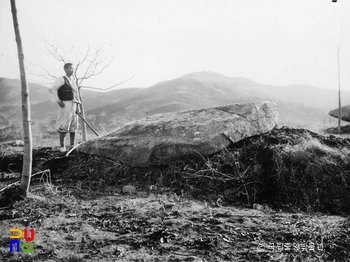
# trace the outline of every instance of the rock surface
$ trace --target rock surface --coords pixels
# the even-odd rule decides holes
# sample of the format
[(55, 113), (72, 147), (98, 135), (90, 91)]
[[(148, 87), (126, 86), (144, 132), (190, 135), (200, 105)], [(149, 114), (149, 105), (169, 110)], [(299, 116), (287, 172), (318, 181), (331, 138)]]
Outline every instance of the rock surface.
[[(342, 115), (341, 119), (344, 121), (350, 122), (350, 105), (346, 105), (346, 106), (341, 107), (341, 115)], [(329, 114), (331, 116), (337, 118), (339, 118), (339, 109), (337, 108), (335, 109), (330, 111)]]
[(225, 106), (172, 113), (154, 115), (140, 120), (130, 122), (104, 136), (90, 140), (81, 145), (77, 150), (84, 153), (100, 155), (110, 158), (119, 160), (124, 163), (133, 166), (149, 166), (153, 164), (163, 163), (187, 156), (201, 155), (206, 156), (223, 149), (232, 143), (248, 137), (266, 132), (270, 130), (277, 124), (278, 118), (277, 106), (275, 102), (266, 101), (262, 102), (235, 104)]
[(123, 193), (134, 194), (136, 193), (136, 188), (132, 186), (128, 185), (127, 186), (123, 186), (122, 191)]

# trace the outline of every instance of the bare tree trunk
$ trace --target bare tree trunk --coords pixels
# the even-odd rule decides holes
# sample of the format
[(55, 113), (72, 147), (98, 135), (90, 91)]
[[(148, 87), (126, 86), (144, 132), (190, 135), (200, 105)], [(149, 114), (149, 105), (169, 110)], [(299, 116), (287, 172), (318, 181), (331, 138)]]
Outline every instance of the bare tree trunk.
[[(81, 114), (84, 119), (85, 119), (85, 113), (83, 104), (83, 100), (81, 92), (81, 87), (78, 87), (78, 90), (81, 103), (80, 108)], [(87, 139), (87, 130), (86, 125), (84, 121), (81, 121), (82, 125), (82, 136), (84, 143)]]
[(30, 106), (29, 95), (29, 91), (26, 78), (24, 63), (24, 57), (21, 38), (19, 28), (17, 16), (17, 12), (15, 0), (11, 0), (11, 8), (16, 39), (17, 45), (19, 62), (20, 70), (21, 81), (21, 85), (22, 93), (21, 91), (22, 101), (22, 115), (24, 142), (23, 163), (22, 178), (21, 176), (20, 189), (25, 197), (29, 190), (30, 183), (32, 170), (32, 142), (31, 121)]
[(338, 47), (338, 100), (339, 106), (338, 113), (339, 117), (338, 118), (338, 132), (340, 135), (341, 131), (341, 123), (342, 117), (341, 100), (341, 93), (340, 76), (340, 69), (339, 54), (340, 50)]

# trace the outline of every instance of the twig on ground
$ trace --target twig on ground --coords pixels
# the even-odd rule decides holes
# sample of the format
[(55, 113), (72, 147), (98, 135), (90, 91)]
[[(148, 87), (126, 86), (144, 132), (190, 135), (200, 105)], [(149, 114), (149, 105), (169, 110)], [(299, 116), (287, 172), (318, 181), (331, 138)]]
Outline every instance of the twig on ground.
[[(7, 189), (7, 188), (11, 188), (10, 187), (20, 183), (20, 181), (17, 181), (13, 183), (8, 185), (1, 189), (0, 188), (0, 192), (1, 192)], [(31, 178), (38, 175), (49, 172), (50, 174), (50, 170), (49, 169), (45, 169), (47, 170), (37, 172), (37, 173), (31, 175)]]
[(10, 187), (20, 183), (20, 181), (17, 181), (13, 183), (8, 185), (1, 189), (0, 188), (0, 192), (4, 191), (8, 188), (10, 188)]

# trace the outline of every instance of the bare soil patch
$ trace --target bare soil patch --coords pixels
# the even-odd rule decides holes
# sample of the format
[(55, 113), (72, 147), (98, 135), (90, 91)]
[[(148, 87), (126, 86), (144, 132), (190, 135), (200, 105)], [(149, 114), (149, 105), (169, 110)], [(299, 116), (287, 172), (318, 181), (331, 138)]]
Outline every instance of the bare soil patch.
[[(0, 240), (0, 261), (346, 261), (350, 260), (349, 179), (349, 140), (335, 137), (326, 137), (301, 129), (280, 128), (259, 136), (244, 140), (213, 156), (175, 161), (166, 165), (136, 169), (119, 162), (99, 157), (75, 153), (67, 159), (51, 148), (39, 148), (34, 151), (33, 173), (48, 170), (33, 177), (30, 196), (26, 199), (16, 199), (16, 186), (0, 192), (0, 229), (3, 233)], [(18, 180), (21, 170), (21, 146), (7, 145), (0, 150), (0, 189)], [(35, 228), (35, 253), (9, 253), (9, 231), (10, 227)], [(136, 194), (124, 194), (121, 188), (128, 184), (136, 188)]]

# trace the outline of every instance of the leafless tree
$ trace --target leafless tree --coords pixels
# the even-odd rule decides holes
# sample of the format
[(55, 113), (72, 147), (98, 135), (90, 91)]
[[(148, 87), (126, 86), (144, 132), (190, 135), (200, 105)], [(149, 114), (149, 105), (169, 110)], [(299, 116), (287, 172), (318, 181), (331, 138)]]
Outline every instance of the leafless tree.
[(22, 96), (22, 115), (23, 129), (24, 141), (23, 164), (22, 175), (20, 185), (20, 192), (26, 197), (29, 190), (30, 183), (32, 170), (32, 142), (31, 121), (31, 117), (29, 97), (29, 90), (26, 78), (24, 63), (24, 57), (19, 27), (15, 0), (11, 0), (11, 8), (14, 28), (17, 45), (20, 71), (21, 82)]
[[(102, 88), (90, 87), (82, 85), (84, 81), (101, 74), (108, 66), (110, 66), (114, 59), (114, 57), (108, 58), (104, 56), (101, 48), (93, 50), (89, 45), (85, 52), (79, 51), (73, 52), (74, 54), (70, 56), (70, 61), (67, 60), (68, 55), (60, 48), (58, 44), (52, 44), (45, 40), (44, 41), (48, 54), (56, 60), (62, 62), (63, 64), (67, 62), (71, 62), (75, 65), (75, 69), (74, 76), (78, 90), (81, 102), (82, 102), (80, 108), (81, 115), (85, 118), (85, 113), (83, 101), (82, 90), (86, 88), (96, 90), (109, 90), (114, 88), (130, 80), (133, 76), (126, 80), (122, 81), (107, 88), (106, 89)], [(42, 72), (39, 74), (32, 72), (31, 73), (35, 75), (39, 76), (47, 80), (52, 81), (57, 78), (44, 67), (29, 63), (33, 66)], [(82, 120), (82, 131), (83, 141), (86, 141), (87, 136), (86, 125)]]

